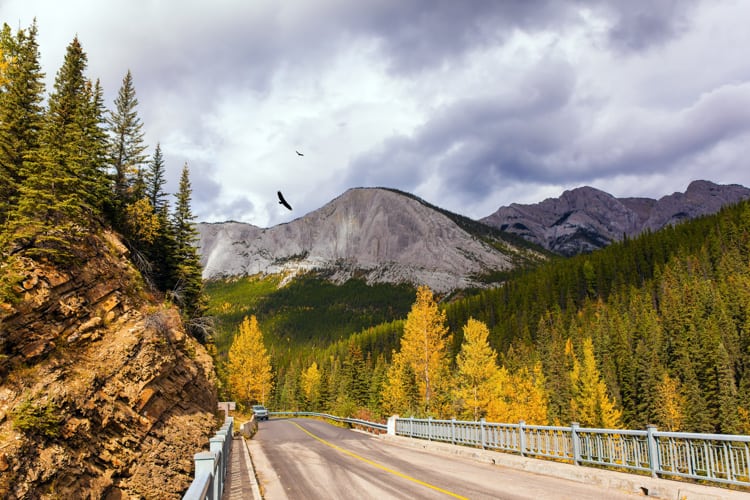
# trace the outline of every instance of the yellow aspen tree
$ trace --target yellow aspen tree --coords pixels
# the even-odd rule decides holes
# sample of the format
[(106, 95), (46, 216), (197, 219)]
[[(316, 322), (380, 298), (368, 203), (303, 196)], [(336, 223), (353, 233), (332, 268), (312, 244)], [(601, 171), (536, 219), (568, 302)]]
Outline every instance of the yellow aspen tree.
[(527, 366), (522, 366), (511, 378), (511, 382), (508, 387), (512, 393), (510, 407), (520, 412), (512, 422), (523, 419), (528, 425), (547, 425), (548, 421), (547, 413), (548, 401), (548, 394), (545, 388), (546, 382), (542, 370), (541, 362), (537, 362), (530, 370)]
[(579, 360), (572, 348), (572, 343), (569, 339), (565, 349), (573, 359), (573, 366), (570, 374), (572, 385), (571, 416), (585, 427), (616, 428), (620, 425), (621, 411), (615, 408), (615, 403), (608, 397), (606, 385), (602, 379), (596, 364), (593, 347), (593, 340), (588, 337), (583, 340), (582, 353), (582, 360)]
[(459, 413), (462, 418), (470, 418), (476, 421), (486, 416), (489, 405), (495, 395), (499, 368), (497, 364), (497, 353), (488, 343), (489, 330), (483, 322), (470, 318), (463, 328), (464, 339), (457, 360), (456, 384), (454, 390), (454, 401), (460, 409)]
[(509, 395), (513, 392), (511, 386), (512, 384), (511, 375), (505, 366), (501, 366), (492, 381), (493, 387), (493, 396), (488, 405), (485, 418), (490, 422), (512, 423), (518, 420), (516, 410), (513, 406), (512, 401)]
[(249, 404), (258, 402), (265, 405), (273, 386), (273, 381), (270, 357), (264, 345), (262, 335), (255, 314), (243, 320), (229, 350), (229, 363), (228, 367), (230, 388), (237, 399), (242, 402)]
[(318, 404), (320, 398), (322, 377), (321, 373), (316, 362), (313, 362), (307, 369), (303, 370), (300, 376), (300, 388), (308, 405), (308, 409), (317, 410), (314, 406)]
[(514, 373), (509, 372), (506, 367), (499, 368), (497, 376), (493, 379), (494, 385), (493, 397), (488, 407), (486, 419), (493, 422), (510, 423), (516, 423), (522, 420), (531, 425), (546, 425), (548, 421), (547, 411), (548, 403), (548, 395), (545, 386), (546, 382), (542, 372), (541, 362), (538, 362), (530, 369), (524, 365)]
[(396, 414), (404, 416), (413, 416), (417, 411), (419, 400), (419, 393), (416, 384), (415, 376), (410, 364), (405, 362), (401, 353), (394, 353), (392, 362), (387, 371), (386, 377), (381, 394), (383, 411), (387, 414)]
[(678, 431), (682, 428), (684, 421), (683, 409), (685, 405), (685, 398), (680, 392), (680, 384), (678, 379), (670, 377), (667, 373), (664, 373), (660, 382), (657, 387), (657, 396), (660, 403), (656, 409), (656, 416), (658, 420), (658, 425), (668, 431)]
[(448, 409), (442, 406), (447, 400), (448, 386), (448, 364), (447, 347), (449, 338), (445, 311), (440, 310), (431, 290), (426, 286), (420, 286), (417, 291), (417, 298), (410, 311), (404, 325), (404, 334), (401, 340), (400, 352), (403, 362), (408, 363), (414, 372), (424, 412), (428, 415), (441, 416)]

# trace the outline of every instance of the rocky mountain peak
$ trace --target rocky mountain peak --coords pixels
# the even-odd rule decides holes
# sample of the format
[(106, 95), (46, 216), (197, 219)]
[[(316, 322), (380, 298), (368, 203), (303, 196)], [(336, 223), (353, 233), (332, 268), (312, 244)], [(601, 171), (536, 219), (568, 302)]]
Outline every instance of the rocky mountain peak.
[(501, 208), (481, 221), (501, 230), (516, 234), (561, 255), (573, 255), (598, 249), (627, 236), (635, 236), (646, 230), (656, 231), (668, 225), (717, 212), (722, 206), (750, 198), (750, 189), (737, 185), (720, 185), (704, 180), (691, 182), (684, 193), (673, 193), (657, 200), (646, 198), (617, 198), (603, 191), (587, 186), (565, 191), (560, 197), (547, 199), (539, 203), (526, 205), (516, 204)]
[(507, 244), (504, 252), (471, 234), (444, 213), (407, 194), (383, 188), (355, 188), (347, 191), (321, 208), (291, 222), (266, 229), (235, 222), (199, 224), (200, 239), (199, 243), (205, 278), (241, 275), (284, 273), (289, 274), (316, 269), (329, 270), (334, 281), (344, 281), (355, 275), (362, 276), (369, 282), (404, 282), (427, 285), (439, 292), (479, 285), (473, 277), (494, 270), (511, 269), (513, 260), (524, 252)]

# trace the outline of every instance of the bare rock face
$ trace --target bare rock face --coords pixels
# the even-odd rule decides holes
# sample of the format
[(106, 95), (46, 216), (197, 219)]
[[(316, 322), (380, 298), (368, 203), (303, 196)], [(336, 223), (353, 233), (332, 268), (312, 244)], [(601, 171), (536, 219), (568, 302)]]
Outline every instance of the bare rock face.
[(513, 258), (522, 251), (507, 244), (505, 253), (467, 232), (444, 214), (404, 194), (381, 188), (357, 188), (348, 191), (320, 209), (292, 222), (265, 229), (237, 222), (199, 224), (200, 240), (199, 245), (205, 278), (212, 278), (239, 275), (286, 273), (290, 274), (313, 269), (333, 270), (335, 281), (344, 281), (356, 274), (371, 283), (382, 282), (424, 284), (438, 292), (478, 285), (473, 277), (492, 270), (506, 270), (514, 267)]
[(583, 187), (564, 192), (560, 197), (528, 205), (514, 204), (501, 208), (481, 221), (501, 230), (513, 233), (556, 253), (568, 256), (592, 251), (603, 247), (626, 236), (635, 236), (646, 230), (656, 231), (666, 226), (701, 216), (718, 212), (724, 206), (750, 198), (750, 189), (737, 185), (719, 185), (706, 181), (693, 181), (684, 193), (675, 193), (656, 200), (645, 198), (616, 198), (605, 192), (589, 187)]
[(126, 250), (112, 234), (108, 243), (97, 241), (79, 257), (82, 264), (73, 270), (62, 270), (22, 258), (15, 261), (12, 269), (1, 269), (18, 276), (17, 300), (0, 303), (0, 498), (180, 498), (192, 479), (193, 454), (203, 448), (219, 424), (215, 416), (217, 396), (213, 363), (205, 348), (184, 332), (177, 310), (156, 304), (142, 288), (138, 275), (125, 257)]

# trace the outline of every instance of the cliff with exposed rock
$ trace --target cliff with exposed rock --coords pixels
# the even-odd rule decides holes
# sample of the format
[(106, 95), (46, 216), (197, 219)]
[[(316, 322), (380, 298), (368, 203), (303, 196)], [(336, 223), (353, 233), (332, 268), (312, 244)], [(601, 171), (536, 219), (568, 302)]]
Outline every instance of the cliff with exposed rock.
[(201, 344), (184, 332), (178, 310), (159, 302), (147, 292), (140, 277), (127, 258), (127, 250), (112, 233), (91, 238), (90, 244), (76, 250), (75, 264), (63, 268), (39, 263), (21, 256), (0, 271), (16, 277), (15, 299), (0, 303), (0, 498), (180, 498), (192, 479), (193, 457), (218, 427), (216, 383), (212, 359)]

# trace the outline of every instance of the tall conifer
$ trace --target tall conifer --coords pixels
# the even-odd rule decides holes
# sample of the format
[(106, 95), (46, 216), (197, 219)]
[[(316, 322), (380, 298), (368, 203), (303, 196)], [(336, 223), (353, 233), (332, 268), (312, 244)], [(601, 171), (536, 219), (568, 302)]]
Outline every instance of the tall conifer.
[(115, 102), (115, 110), (111, 112), (108, 118), (110, 137), (110, 160), (113, 171), (115, 195), (117, 202), (122, 206), (135, 201), (141, 196), (136, 191), (143, 188), (142, 179), (142, 168), (146, 161), (143, 126), (136, 109), (138, 102), (131, 72), (129, 69), (124, 77)]
[(25, 165), (36, 152), (39, 145), (39, 135), (44, 117), (44, 74), (41, 70), (39, 51), (37, 41), (37, 29), (35, 21), (27, 30), (19, 30), (15, 37), (6, 23), (0, 33), (0, 62), (3, 66), (0, 76), (1, 81), (0, 90), (0, 228), (17, 202), (18, 191), (25, 176)]
[(84, 73), (88, 59), (76, 37), (68, 46), (63, 64), (57, 74), (53, 92), (49, 98), (49, 108), (40, 136), (40, 146), (37, 154), (33, 156), (24, 169), (26, 175), (20, 188), (18, 205), (11, 216), (10, 228), (14, 242), (13, 251), (24, 249), (30, 255), (65, 258), (69, 256), (71, 242), (94, 227), (92, 223), (98, 214), (96, 198), (92, 196), (101, 180), (97, 166), (91, 155), (91, 144), (87, 135), (89, 123), (95, 121), (92, 117), (92, 92)]
[[(202, 273), (200, 261), (196, 244), (198, 237), (198, 232), (195, 226), (191, 205), (192, 190), (189, 175), (189, 169), (186, 163), (182, 171), (172, 221), (174, 241), (174, 249), (172, 271), (172, 293), (187, 319), (191, 320), (201, 317), (206, 309), (206, 303), (203, 294)], [(207, 341), (206, 332), (192, 331), (197, 337)]]

